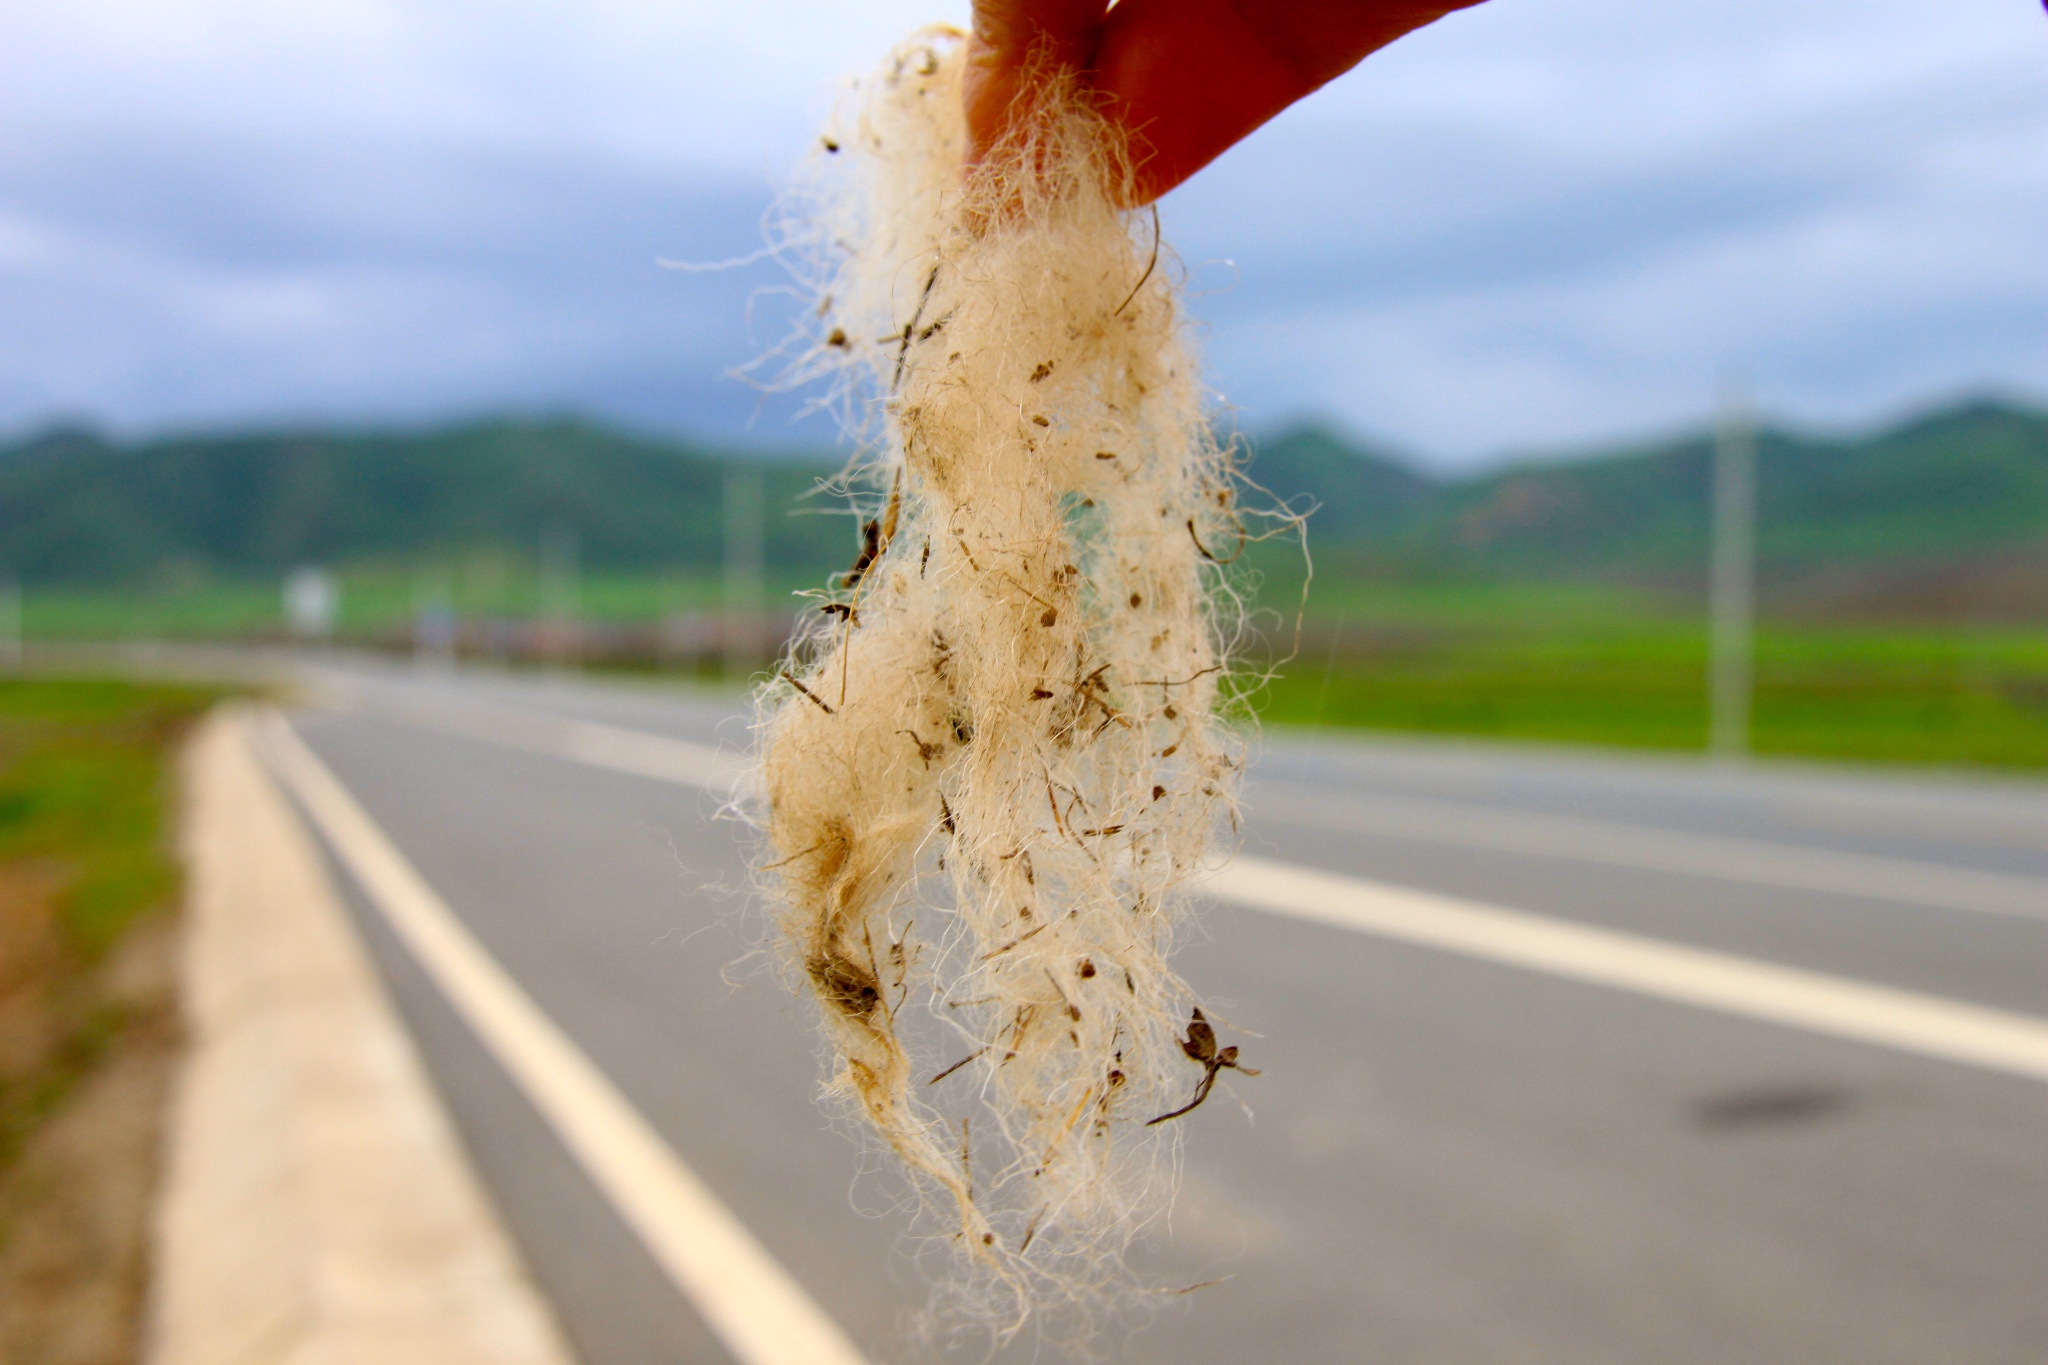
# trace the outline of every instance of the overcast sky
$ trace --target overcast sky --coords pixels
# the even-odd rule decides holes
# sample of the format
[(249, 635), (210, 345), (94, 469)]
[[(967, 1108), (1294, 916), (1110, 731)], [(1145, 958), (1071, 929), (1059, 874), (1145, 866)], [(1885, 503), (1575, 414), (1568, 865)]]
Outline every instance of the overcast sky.
[[(1269, 126), (1164, 203), (1167, 235), (1189, 265), (1216, 387), (1253, 431), (1313, 413), (1444, 468), (1694, 426), (1724, 370), (1746, 372), (1768, 412), (1810, 425), (1854, 428), (1968, 391), (2048, 396), (2048, 36), (2040, 0), (1493, 0), (1399, 43)], [(412, 421), (491, 411), (583, 411), (670, 430), (783, 444), (827, 438), (722, 373), (753, 355), (749, 297), (777, 281), (773, 266), (706, 275), (662, 270), (660, 258), (730, 258), (760, 244), (760, 213), (828, 105), (833, 80), (868, 65), (914, 24), (966, 15), (961, 0), (575, 0), (0, 0), (0, 433), (72, 416), (130, 432), (291, 420)]]

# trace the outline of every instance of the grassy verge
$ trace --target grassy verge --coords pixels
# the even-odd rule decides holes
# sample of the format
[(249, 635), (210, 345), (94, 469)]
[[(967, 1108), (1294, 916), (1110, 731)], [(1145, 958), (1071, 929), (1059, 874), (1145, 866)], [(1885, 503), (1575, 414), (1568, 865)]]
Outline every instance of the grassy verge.
[(139, 1358), (150, 1226), (169, 1088), (179, 1050), (175, 916), (178, 870), (170, 835), (176, 792), (171, 769), (178, 738), (214, 697), (202, 689), (93, 682), (0, 681), (0, 1360), (89, 1360), (121, 1365)]
[(0, 1171), (121, 1030), (122, 1020), (90, 987), (90, 979), (129, 928), (149, 912), (174, 903), (179, 871), (169, 833), (176, 794), (171, 770), (176, 742), (215, 695), (203, 689), (106, 682), (0, 681), (0, 946), (0, 1115)]
[(58, 919), (72, 948), (87, 961), (95, 960), (135, 916), (170, 899), (176, 890), (177, 868), (168, 833), (175, 793), (170, 771), (176, 743), (218, 693), (205, 688), (104, 681), (0, 681), (0, 866), (31, 859), (60, 870), (63, 888), (57, 897)]

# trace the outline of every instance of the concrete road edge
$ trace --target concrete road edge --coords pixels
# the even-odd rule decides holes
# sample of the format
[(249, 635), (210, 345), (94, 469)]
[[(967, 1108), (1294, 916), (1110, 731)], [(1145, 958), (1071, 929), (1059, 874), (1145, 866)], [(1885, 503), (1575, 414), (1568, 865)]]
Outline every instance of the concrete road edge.
[(329, 1365), (570, 1365), (574, 1358), (484, 1193), (299, 819), (251, 752), (245, 713), (230, 707), (206, 721), (186, 753), (183, 840), (189, 887), (181, 983), (189, 1042), (171, 1108), (164, 1186), (159, 1196), (146, 1361), (151, 1365)]

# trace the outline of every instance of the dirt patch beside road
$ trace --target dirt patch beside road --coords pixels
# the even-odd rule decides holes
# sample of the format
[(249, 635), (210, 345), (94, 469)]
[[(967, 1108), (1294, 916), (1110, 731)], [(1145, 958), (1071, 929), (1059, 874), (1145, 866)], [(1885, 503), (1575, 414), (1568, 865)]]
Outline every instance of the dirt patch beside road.
[[(30, 1365), (127, 1365), (138, 1358), (151, 1210), (159, 1169), (165, 1105), (179, 1044), (176, 986), (176, 922), (161, 912), (131, 928), (91, 979), (69, 992), (73, 1027), (45, 1026), (63, 1039), (29, 1083), (43, 1092), (62, 1091), (20, 1141), (0, 1181), (0, 1361)], [(40, 1108), (33, 1093), (24, 1107)]]

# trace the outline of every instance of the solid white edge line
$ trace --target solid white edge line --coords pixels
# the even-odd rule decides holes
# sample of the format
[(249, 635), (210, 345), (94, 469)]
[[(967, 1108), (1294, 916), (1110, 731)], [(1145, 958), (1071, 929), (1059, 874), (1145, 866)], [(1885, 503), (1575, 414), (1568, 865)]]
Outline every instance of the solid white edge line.
[[(1240, 855), (1204, 881), (1210, 892), (1259, 910), (1785, 1026), (2040, 1080), (2048, 1080), (2048, 1020), (1684, 945), (1383, 883)], [(558, 722), (603, 732), (603, 743), (576, 744), (516, 731), (510, 714), (495, 726), (468, 724), (463, 732), (563, 758), (726, 793), (734, 761), (711, 747), (594, 723)], [(634, 745), (652, 745), (638, 761), (628, 759)]]
[(1439, 895), (1241, 855), (1206, 881), (1214, 894), (1259, 910), (1809, 1031), (2038, 1080), (2048, 1080), (2048, 1020)]
[(742, 1365), (866, 1365), (866, 1358), (737, 1218), (712, 1194), (602, 1072), (518, 986), (280, 715), (268, 710), (261, 721), (260, 750), (396, 933), (675, 1283)]

